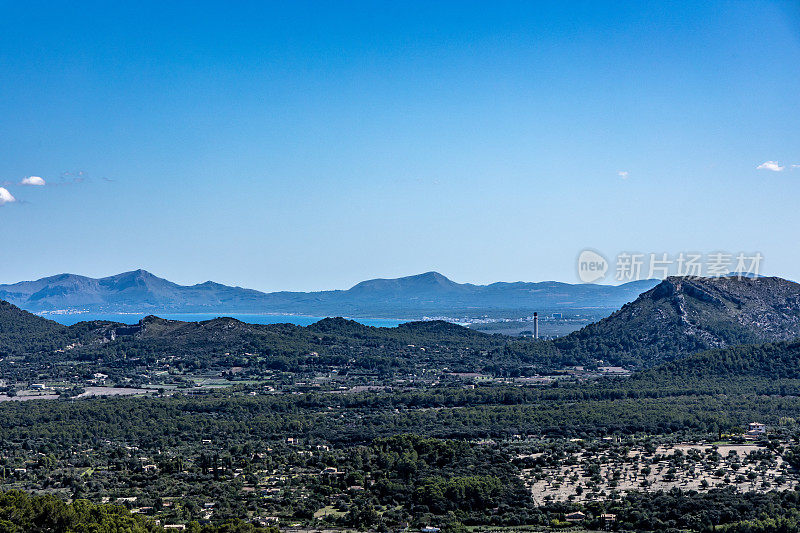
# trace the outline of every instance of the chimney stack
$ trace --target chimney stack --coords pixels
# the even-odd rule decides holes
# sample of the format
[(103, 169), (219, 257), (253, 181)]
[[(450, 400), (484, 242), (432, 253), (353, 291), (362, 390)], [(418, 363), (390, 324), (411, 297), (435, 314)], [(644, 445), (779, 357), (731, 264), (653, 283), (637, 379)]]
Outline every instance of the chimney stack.
[(538, 319), (538, 312), (534, 312), (533, 320), (534, 322), (534, 338), (537, 339), (539, 338)]

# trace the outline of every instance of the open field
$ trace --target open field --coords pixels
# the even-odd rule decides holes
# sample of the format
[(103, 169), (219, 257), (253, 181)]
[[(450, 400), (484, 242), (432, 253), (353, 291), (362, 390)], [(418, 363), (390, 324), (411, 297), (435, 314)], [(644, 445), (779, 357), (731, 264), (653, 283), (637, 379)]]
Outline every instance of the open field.
[(685, 490), (706, 491), (715, 488), (732, 487), (739, 491), (767, 491), (773, 489), (795, 489), (800, 481), (798, 473), (792, 470), (780, 455), (764, 447), (753, 444), (679, 444), (667, 446), (659, 446), (653, 451), (638, 447), (620, 447), (606, 449), (598, 452), (587, 450), (563, 453), (560, 457), (556, 454), (544, 452), (535, 453), (522, 457), (527, 461), (541, 464), (521, 470), (521, 477), (529, 488), (536, 502), (590, 501), (606, 497), (612, 494), (634, 491), (668, 491), (674, 488)]
[[(149, 394), (159, 392), (154, 389), (149, 389), (125, 387), (86, 387), (83, 393), (74, 396), (77, 398), (85, 398), (101, 396), (129, 396)], [(53, 394), (48, 392), (40, 393), (30, 393), (26, 392), (15, 396), (10, 396), (6, 394), (0, 395), (0, 402), (11, 401), (50, 400), (54, 400), (60, 397), (58, 394)]]

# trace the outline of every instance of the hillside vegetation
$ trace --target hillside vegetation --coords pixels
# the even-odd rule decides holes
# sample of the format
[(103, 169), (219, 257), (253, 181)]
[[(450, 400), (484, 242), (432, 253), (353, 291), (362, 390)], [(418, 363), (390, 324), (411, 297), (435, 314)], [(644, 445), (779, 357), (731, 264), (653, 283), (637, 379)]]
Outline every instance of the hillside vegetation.
[[(446, 368), (463, 372), (486, 372), (498, 375), (531, 375), (568, 366), (613, 364), (644, 369), (703, 350), (746, 344), (791, 340), (800, 336), (800, 285), (777, 278), (738, 279), (734, 278), (694, 279), (668, 278), (612, 315), (567, 336), (549, 342), (484, 334), (442, 321), (407, 323), (395, 328), (373, 328), (346, 319), (326, 319), (304, 328), (288, 324), (256, 325), (225, 317), (201, 322), (172, 321), (149, 316), (133, 326), (110, 322), (83, 322), (67, 328), (18, 309), (5, 302), (0, 309), (0, 355), (30, 354), (30, 361), (61, 359), (116, 361), (132, 358), (156, 358), (178, 354), (186, 366), (203, 367), (237, 366), (299, 371), (309, 365), (335, 367), (347, 363), (384, 374), (409, 372), (416, 368)], [(69, 351), (54, 356), (52, 351), (70, 346)]]

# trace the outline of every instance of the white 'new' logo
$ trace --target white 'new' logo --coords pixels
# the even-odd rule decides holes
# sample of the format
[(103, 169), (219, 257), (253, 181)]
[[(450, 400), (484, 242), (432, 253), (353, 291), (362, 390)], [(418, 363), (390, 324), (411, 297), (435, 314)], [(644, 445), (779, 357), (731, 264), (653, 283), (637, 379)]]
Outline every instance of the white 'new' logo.
[(606, 259), (598, 253), (591, 250), (584, 250), (579, 255), (577, 264), (578, 270), (578, 275), (580, 280), (585, 283), (594, 283), (603, 279), (608, 271), (608, 263)]

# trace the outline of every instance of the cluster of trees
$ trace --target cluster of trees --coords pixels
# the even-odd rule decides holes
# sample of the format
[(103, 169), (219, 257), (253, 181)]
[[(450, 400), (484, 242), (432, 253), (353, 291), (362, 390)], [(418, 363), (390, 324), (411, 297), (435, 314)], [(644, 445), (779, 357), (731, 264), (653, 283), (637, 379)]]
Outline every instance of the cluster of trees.
[[(800, 517), (800, 491), (746, 492), (740, 492), (728, 488), (711, 490), (704, 493), (674, 489), (668, 492), (639, 492), (631, 493), (615, 501), (587, 503), (584, 508), (589, 516), (588, 525), (601, 528), (604, 524), (600, 514), (607, 513), (616, 514), (615, 529), (642, 531), (670, 531), (687, 530), (700, 532), (723, 531), (729, 532), (768, 531), (773, 533), (795, 531)], [(554, 506), (548, 512), (561, 511), (565, 509)]]
[(663, 385), (672, 385), (676, 378), (682, 380), (718, 379), (765, 378), (769, 380), (800, 380), (800, 340), (774, 343), (741, 345), (725, 349), (716, 349), (689, 356), (660, 366), (641, 375), (640, 380), (646, 380)]
[[(131, 514), (125, 507), (105, 504), (97, 504), (84, 500), (67, 503), (53, 495), (32, 495), (19, 491), (0, 492), (0, 532), (7, 533), (117, 533), (123, 531), (129, 533), (165, 533), (166, 530), (152, 520)], [(214, 525), (207, 524), (202, 526), (195, 522), (189, 524), (185, 530), (191, 533), (278, 533), (278, 529), (258, 527), (240, 520), (232, 520), (222, 524)]]
[(442, 438), (469, 438), (539, 433), (575, 437), (643, 432), (656, 433), (683, 431), (715, 433), (741, 427), (754, 419), (776, 424), (780, 417), (794, 417), (800, 408), (800, 397), (731, 396), (727, 397), (695, 396), (675, 397), (668, 400), (651, 398), (571, 401), (538, 401), (521, 404), (490, 404), (436, 409), (395, 407), (390, 401), (381, 409), (357, 406), (349, 407), (336, 403), (337, 397), (332, 394), (318, 402), (304, 397), (254, 397), (217, 394), (204, 397), (185, 397), (36, 402), (3, 402), (0, 406), (0, 442), (11, 445), (27, 442), (51, 442), (66, 446), (93, 438), (121, 439), (137, 445), (154, 446), (212, 438), (227, 442), (251, 438), (278, 439), (297, 434), (332, 442), (363, 443), (379, 437), (412, 431)]
[(315, 461), (309, 459), (303, 466), (329, 466), (325, 473), (307, 479), (302, 495), (307, 511), (301, 506), (295, 508), (296, 517), (309, 518), (315, 509), (333, 506), (333, 512), (321, 519), (332, 525), (364, 529), (391, 527), (406, 523), (419, 526), (434, 523), (451, 526), (460, 523), (486, 524), (490, 522), (503, 523), (513, 520), (521, 523), (529, 521), (529, 516), (537, 513), (530, 496), (517, 474), (517, 470), (505, 453), (494, 447), (483, 447), (461, 441), (441, 440), (408, 434), (379, 439), (368, 445), (342, 448), (323, 454)]
[(727, 432), (756, 420), (774, 424), (782, 417), (795, 417), (800, 405), (798, 380), (769, 380), (685, 381), (656, 385), (649, 379), (632, 378), (591, 384), (538, 388), (500, 387), (479, 387), (469, 390), (458, 387), (428, 389), (403, 393), (318, 394), (254, 396), (225, 392), (163, 398), (114, 398), (74, 401), (30, 402), (3, 402), (0, 407), (0, 441), (8, 444), (36, 441), (69, 444), (100, 436), (142, 445), (166, 444), (212, 438), (226, 441), (251, 438), (278, 439), (298, 433), (329, 442), (368, 442), (376, 438), (410, 431), (440, 437), (468, 438), (536, 433), (570, 436), (601, 435), (616, 433), (693, 431), (714, 433)]
[(493, 447), (469, 445), (462, 441), (448, 441), (408, 434), (379, 439), (371, 446), (363, 464), (364, 470), (372, 473), (377, 479), (373, 490), (382, 504), (390, 506), (401, 505), (418, 512), (442, 515), (451, 512), (459, 512), (464, 520), (480, 517), (483, 521), (487, 512), (501, 505), (517, 508), (521, 511), (532, 510), (532, 501), (508, 456)]

